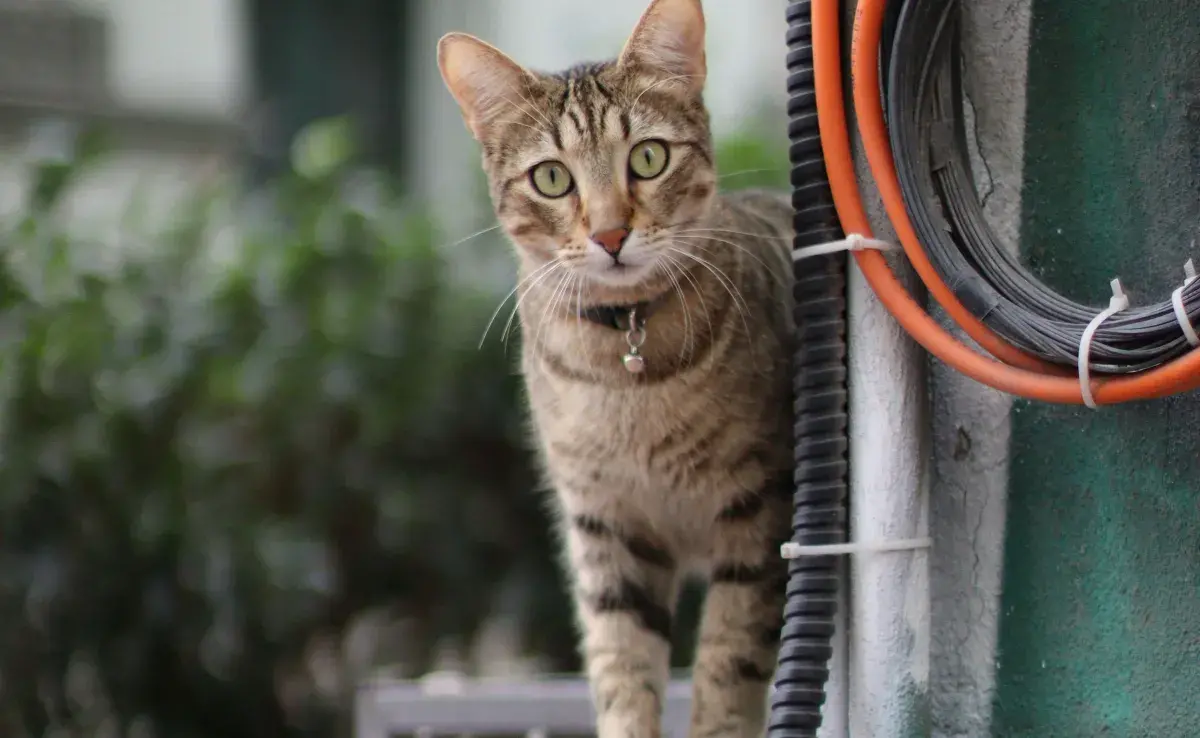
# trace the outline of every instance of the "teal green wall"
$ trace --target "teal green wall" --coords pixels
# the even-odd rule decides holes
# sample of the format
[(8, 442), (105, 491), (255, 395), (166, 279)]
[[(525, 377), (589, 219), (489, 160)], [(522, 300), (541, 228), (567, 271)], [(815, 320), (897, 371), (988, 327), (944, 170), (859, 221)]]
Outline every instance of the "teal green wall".
[[(1020, 402), (1015, 406), (994, 736), (1195, 738), (1200, 735), (1200, 394), (1095, 411)], [(1164, 300), (1181, 281), (1188, 241), (1200, 234), (1200, 0), (1033, 0), (1021, 246), (1027, 260), (1047, 282), (1078, 300), (1106, 306), (1109, 280), (1118, 275), (1134, 300)]]

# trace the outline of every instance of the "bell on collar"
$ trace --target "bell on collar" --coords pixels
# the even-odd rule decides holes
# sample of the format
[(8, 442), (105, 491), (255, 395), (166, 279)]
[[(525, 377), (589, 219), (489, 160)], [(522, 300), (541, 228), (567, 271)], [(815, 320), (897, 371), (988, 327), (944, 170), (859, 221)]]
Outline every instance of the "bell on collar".
[(644, 327), (646, 322), (640, 317), (638, 307), (629, 310), (629, 327), (625, 336), (629, 350), (623, 357), (623, 363), (627, 371), (636, 374), (644, 372), (646, 368), (646, 358), (640, 354), (640, 348), (645, 341), (646, 335)]
[(646, 367), (645, 358), (638, 353), (636, 349), (632, 349), (631, 351), (623, 356), (623, 363), (627, 371), (631, 373), (638, 374), (644, 372)]

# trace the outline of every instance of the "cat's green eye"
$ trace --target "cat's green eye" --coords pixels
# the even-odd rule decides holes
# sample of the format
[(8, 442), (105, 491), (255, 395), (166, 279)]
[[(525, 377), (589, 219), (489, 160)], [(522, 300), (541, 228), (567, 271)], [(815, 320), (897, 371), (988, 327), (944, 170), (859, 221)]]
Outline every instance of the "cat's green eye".
[(653, 179), (664, 171), (668, 163), (668, 148), (661, 140), (646, 140), (635, 145), (630, 154), (629, 163), (630, 169), (634, 176), (640, 179)]
[(573, 186), (573, 181), (569, 171), (562, 163), (555, 161), (547, 161), (537, 164), (530, 172), (531, 180), (536, 190), (545, 197), (552, 198), (562, 197), (569, 193)]

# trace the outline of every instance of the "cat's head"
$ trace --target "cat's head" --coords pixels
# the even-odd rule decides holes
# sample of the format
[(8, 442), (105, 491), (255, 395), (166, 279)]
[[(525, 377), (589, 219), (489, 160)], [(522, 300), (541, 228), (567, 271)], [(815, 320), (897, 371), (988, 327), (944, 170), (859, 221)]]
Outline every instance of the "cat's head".
[[(700, 0), (652, 0), (616, 61), (582, 65), (558, 74), (542, 74), (525, 69), (497, 49), (469, 35), (452, 33), (439, 42), (438, 61), (444, 80), (460, 106), (470, 132), (482, 144), (484, 164), (496, 213), (507, 234), (529, 258), (545, 263), (556, 259), (595, 286), (631, 287), (656, 277), (671, 259), (672, 237), (708, 213), (715, 195), (716, 182), (708, 115), (701, 98), (706, 72), (704, 19)], [(675, 243), (688, 243), (685, 233)]]

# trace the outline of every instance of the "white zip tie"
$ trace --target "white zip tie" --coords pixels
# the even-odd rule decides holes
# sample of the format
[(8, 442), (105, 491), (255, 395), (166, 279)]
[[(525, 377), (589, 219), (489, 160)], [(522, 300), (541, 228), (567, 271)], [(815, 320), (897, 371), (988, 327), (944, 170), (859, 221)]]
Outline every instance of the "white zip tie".
[(1094, 318), (1083, 332), (1079, 346), (1078, 359), (1078, 374), (1083, 402), (1089, 408), (1094, 409), (1098, 407), (1095, 401), (1090, 385), (1090, 359), (1091, 347), (1095, 334), (1103, 323), (1112, 316), (1130, 306), (1130, 300), (1123, 290), (1119, 279), (1113, 279), (1110, 284), (1113, 293), (1108, 307)]
[[(1184, 265), (1185, 279), (1182, 285), (1172, 293), (1172, 303), (1176, 317), (1189, 344), (1193, 347), (1200, 347), (1200, 338), (1187, 313), (1182, 296), (1183, 290), (1197, 280), (1198, 277), (1194, 261), (1190, 258)], [(1195, 247), (1195, 241), (1191, 246)]]
[(867, 554), (876, 553), (908, 551), (931, 548), (932, 544), (932, 537), (872, 542), (859, 542), (819, 545), (803, 545), (792, 542), (781, 544), (781, 556), (785, 559), (795, 559), (807, 557)]
[(793, 261), (798, 262), (806, 258), (848, 251), (853, 252), (869, 249), (881, 251), (890, 251), (896, 248), (893, 244), (873, 238), (868, 238), (858, 233), (848, 233), (844, 239), (804, 247), (793, 251)]

